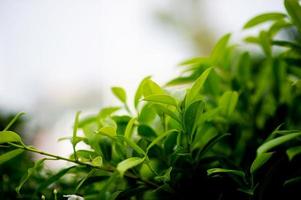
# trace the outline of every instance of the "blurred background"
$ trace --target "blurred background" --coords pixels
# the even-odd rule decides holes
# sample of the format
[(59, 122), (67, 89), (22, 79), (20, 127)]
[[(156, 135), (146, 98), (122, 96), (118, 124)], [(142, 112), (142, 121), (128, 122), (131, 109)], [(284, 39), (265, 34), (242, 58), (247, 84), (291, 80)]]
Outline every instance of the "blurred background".
[(234, 32), (233, 39), (238, 41), (241, 37), (243, 24), (254, 15), (268, 11), (284, 11), (282, 0), (265, 1), (261, 0), (156, 0), (25, 0), (0, 0), (0, 107), (1, 115), (7, 115), (24, 110), (27, 114), (24, 133), (37, 147), (50, 152), (68, 155), (70, 151), (65, 150), (69, 143), (62, 142), (57, 145), (57, 138), (72, 134), (71, 128), (75, 112), (79, 110), (87, 113), (92, 112), (96, 113), (102, 106), (118, 104), (109, 90), (111, 86), (122, 86), (127, 90), (130, 100), (139, 83), (145, 76), (152, 75), (155, 81), (162, 83), (166, 82), (177, 74), (176, 65), (184, 59), (208, 54), (210, 50), (219, 37), (229, 32)]

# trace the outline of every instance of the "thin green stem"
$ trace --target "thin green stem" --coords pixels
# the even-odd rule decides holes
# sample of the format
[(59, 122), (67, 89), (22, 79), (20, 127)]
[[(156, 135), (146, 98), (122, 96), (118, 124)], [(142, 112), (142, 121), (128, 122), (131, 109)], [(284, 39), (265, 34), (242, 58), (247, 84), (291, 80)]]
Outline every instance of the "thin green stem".
[[(112, 166), (109, 167), (111, 168), (106, 168), (98, 166), (93, 165), (89, 163), (78, 161), (80, 160), (75, 160), (52, 154), (45, 152), (42, 151), (32, 147), (23, 145), (19, 145), (14, 143), (8, 143), (11, 145), (18, 148), (23, 149), (27, 151), (39, 154), (57, 159), (58, 160), (62, 160), (80, 165), (84, 166), (101, 170), (114, 173), (112, 172), (116, 171), (116, 168)], [(138, 181), (142, 182), (152, 187), (159, 187), (157, 184), (147, 180), (145, 180), (140, 177), (133, 174), (129, 172), (127, 172), (123, 175), (129, 178), (134, 179)]]

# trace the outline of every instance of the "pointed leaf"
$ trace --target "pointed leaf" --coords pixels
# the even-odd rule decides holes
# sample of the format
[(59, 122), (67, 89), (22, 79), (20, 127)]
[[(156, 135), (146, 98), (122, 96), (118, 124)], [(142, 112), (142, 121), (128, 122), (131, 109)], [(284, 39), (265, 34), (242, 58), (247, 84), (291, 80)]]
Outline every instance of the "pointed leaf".
[(237, 170), (228, 169), (218, 168), (210, 168), (212, 169), (208, 169), (207, 172), (207, 173), (209, 176), (212, 175), (219, 173), (223, 173), (227, 174), (236, 175), (244, 178), (245, 177), (245, 173), (243, 171)]
[(20, 154), (24, 152), (24, 150), (22, 149), (17, 149), (1, 154), (0, 157), (0, 165), (6, 162), (7, 161), (11, 160), (12, 159)]
[(231, 35), (232, 34), (225, 34), (225, 35), (221, 37), (214, 47), (211, 53), (210, 59), (211, 59), (212, 64), (216, 64), (220, 59), (220, 58), (224, 56), (226, 51), (225, 51), (229, 42)]
[(5, 143), (11, 142), (15, 142), (23, 144), (21, 139), (19, 135), (17, 133), (10, 131), (0, 131), (0, 144)]
[(194, 101), (199, 94), (208, 76), (212, 69), (213, 68), (209, 68), (205, 70), (201, 75), (195, 82), (192, 87), (187, 93), (185, 103), (186, 107), (187, 107)]
[(28, 173), (24, 175), (21, 180), (17, 188), (16, 187), (16, 191), (19, 195), (21, 189), (26, 182), (33, 174), (37, 169), (41, 167), (44, 161), (48, 159), (46, 158), (36, 161), (33, 167), (28, 169), (27, 172)]
[(168, 95), (162, 94), (156, 94), (154, 95), (150, 95), (144, 98), (145, 101), (148, 101), (156, 103), (168, 104), (169, 105), (177, 106), (177, 101), (172, 97)]
[(134, 150), (139, 154), (141, 155), (145, 155), (146, 154), (142, 148), (140, 147), (133, 141), (129, 138), (123, 137), (124, 136), (119, 136), (119, 138), (121, 138)]
[(9, 123), (3, 130), (4, 131), (10, 130), (9, 129), (21, 116), (25, 114), (24, 112), (21, 112), (17, 114)]
[(257, 153), (259, 154), (270, 151), (271, 150), (276, 147), (291, 141), (296, 139), (301, 136), (301, 132), (296, 132), (298, 133), (294, 133), (278, 137), (274, 139), (270, 140), (262, 145), (257, 149)]
[(41, 191), (46, 188), (53, 183), (57, 181), (72, 169), (76, 166), (71, 166), (73, 167), (66, 168), (60, 171), (54, 175), (50, 177), (39, 185), (37, 189), (37, 191)]
[(134, 124), (136, 122), (136, 118), (132, 118), (128, 123), (126, 127), (125, 132), (124, 134), (125, 138), (131, 138), (133, 130)]
[(273, 12), (271, 13), (265, 13), (257, 16), (251, 19), (245, 24), (243, 28), (246, 29), (251, 28), (258, 25), (262, 23), (264, 23), (268, 21), (274, 21), (279, 20), (285, 17), (286, 17), (286, 15), (282, 13)]
[(179, 115), (177, 111), (172, 110), (166, 106), (163, 106), (159, 104), (155, 104), (151, 105), (156, 109), (157, 112), (161, 112), (167, 115), (175, 120), (180, 124), (181, 124), (181, 121), (178, 115)]
[(124, 174), (127, 170), (132, 168), (142, 163), (145, 159), (145, 158), (136, 157), (132, 157), (130, 158), (129, 158), (125, 160), (124, 160), (117, 165), (117, 169), (122, 177), (123, 177)]
[(147, 148), (146, 152), (147, 152), (155, 145), (164, 138), (170, 134), (174, 132), (179, 132), (175, 129), (167, 131), (164, 133), (163, 133), (157, 137), (157, 138), (153, 140), (149, 146)]
[(297, 147), (292, 147), (288, 149), (287, 150), (286, 152), (290, 161), (293, 160), (294, 157), (300, 154), (301, 154), (301, 146), (295, 146)]
[(238, 100), (238, 93), (234, 91), (226, 91), (222, 96), (219, 102), (219, 107), (222, 114), (227, 117), (231, 116), (232, 112), (233, 113)]
[(140, 82), (140, 83), (136, 91), (134, 99), (134, 105), (136, 109), (138, 106), (139, 101), (143, 95), (143, 88), (146, 81), (150, 79), (150, 76), (149, 76), (145, 78)]
[(93, 166), (102, 167), (103, 163), (103, 160), (101, 156), (96, 156), (98, 157), (95, 157), (92, 161)]
[(260, 168), (272, 157), (273, 153), (274, 152), (270, 152), (266, 153), (258, 154), (252, 164), (250, 168), (250, 172), (253, 174)]
[(293, 23), (297, 26), (298, 30), (301, 31), (301, 7), (298, 0), (285, 0), (284, 5), (285, 3), (285, 7), (288, 13), (292, 19)]
[(184, 124), (187, 134), (192, 135), (194, 132), (197, 126), (196, 120), (199, 119), (204, 110), (205, 105), (203, 101), (200, 99), (199, 99), (190, 104), (188, 108), (185, 110), (184, 115)]
[(149, 79), (145, 80), (145, 81), (143, 85), (143, 93), (144, 97), (146, 97), (150, 95), (159, 94), (165, 94), (165, 92), (158, 84), (153, 81)]
[(228, 133), (224, 133), (226, 134), (218, 135), (215, 136), (207, 142), (202, 149), (200, 149), (197, 156), (197, 160), (200, 160), (201, 157), (207, 153), (205, 152), (207, 152), (216, 144), (225, 137), (230, 136), (230, 134)]
[(123, 88), (119, 87), (112, 87), (111, 89), (113, 93), (122, 103), (126, 103), (127, 99), (125, 90)]
[(116, 128), (114, 127), (109, 126), (105, 126), (105, 127), (100, 128), (97, 132), (103, 135), (107, 136), (111, 138), (114, 138), (116, 135)]

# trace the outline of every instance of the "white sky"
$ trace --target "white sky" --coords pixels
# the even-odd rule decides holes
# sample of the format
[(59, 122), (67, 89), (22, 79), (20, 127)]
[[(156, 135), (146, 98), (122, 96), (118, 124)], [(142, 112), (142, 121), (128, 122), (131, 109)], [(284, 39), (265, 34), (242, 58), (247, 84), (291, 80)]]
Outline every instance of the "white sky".
[[(163, 82), (174, 76), (177, 72), (174, 66), (183, 59), (194, 55), (186, 43), (154, 22), (152, 12), (158, 8), (172, 5), (171, 0), (104, 0), (0, 0), (0, 107), (29, 111), (42, 101), (46, 99), (47, 104), (71, 104), (75, 101), (74, 97), (87, 91), (92, 90), (101, 103), (108, 104), (113, 100), (109, 90), (112, 85), (121, 85), (132, 93), (141, 79), (148, 75), (154, 75), (155, 80)], [(205, 4), (208, 22), (217, 35), (240, 30), (244, 22), (255, 14), (265, 11), (282, 10), (282, 0), (207, 0)]]

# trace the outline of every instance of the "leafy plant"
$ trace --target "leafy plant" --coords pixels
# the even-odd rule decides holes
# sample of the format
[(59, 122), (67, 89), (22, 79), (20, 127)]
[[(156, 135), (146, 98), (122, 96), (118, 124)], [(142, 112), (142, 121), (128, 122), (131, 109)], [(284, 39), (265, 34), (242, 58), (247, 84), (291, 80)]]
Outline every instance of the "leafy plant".
[[(297, 0), (284, 0), (288, 14), (280, 13), (271, 13), (259, 15), (245, 24), (244, 28), (249, 29), (264, 23), (269, 24), (268, 28), (261, 30), (258, 35), (245, 38), (246, 43), (254, 44), (260, 48), (262, 53), (254, 53), (230, 44), (230, 34), (224, 35), (216, 45), (209, 57), (194, 58), (181, 63), (184, 69), (182, 75), (172, 80), (162, 88), (149, 77), (142, 80), (135, 94), (133, 107), (136, 109), (131, 111), (125, 90), (120, 87), (112, 87), (112, 93), (122, 102), (122, 107), (106, 107), (94, 115), (83, 117), (76, 113), (73, 133), (70, 139), (73, 149), (73, 154), (67, 158), (41, 151), (24, 143), (17, 133), (5, 129), (0, 132), (0, 142), (3, 148), (10, 147), (10, 151), (1, 155), (0, 162), (4, 162), (15, 155), (27, 151), (42, 154), (46, 158), (36, 162), (21, 181), (16, 191), (22, 193), (22, 186), (30, 179), (33, 172), (44, 172), (39, 169), (47, 159), (64, 160), (74, 164), (54, 174), (46, 174), (43, 181), (37, 186), (34, 198), (39, 198), (42, 194), (50, 198), (58, 198), (67, 192), (60, 185), (69, 185), (68, 191), (82, 196), (86, 199), (183, 199), (191, 197), (205, 199), (300, 199), (301, 173), (301, 122), (301, 69), (301, 45), (300, 40), (301, 8)], [(88, 145), (89, 149), (78, 149), (77, 144), (82, 142)], [(184, 89), (173, 88), (176, 85), (183, 85)], [(127, 113), (121, 116), (122, 110)], [(53, 194), (48, 192), (54, 190)]]

